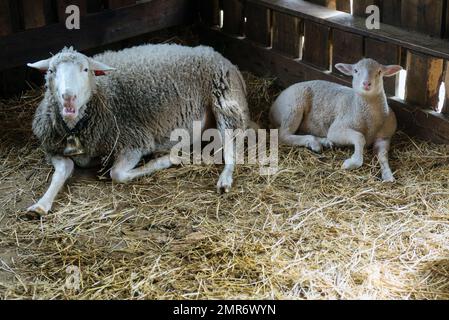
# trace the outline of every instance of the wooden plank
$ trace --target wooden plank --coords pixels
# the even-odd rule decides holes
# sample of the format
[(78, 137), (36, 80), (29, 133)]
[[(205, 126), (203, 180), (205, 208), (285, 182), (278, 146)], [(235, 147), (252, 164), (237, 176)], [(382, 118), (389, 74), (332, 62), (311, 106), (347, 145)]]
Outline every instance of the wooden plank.
[(336, 9), (337, 4), (337, 0), (307, 0), (310, 2), (319, 5), (327, 7), (332, 9)]
[(243, 35), (244, 18), (243, 9), (243, 3), (239, 0), (227, 0), (223, 2), (223, 30), (227, 33), (240, 36)]
[(338, 29), (359, 34), (365, 36), (382, 41), (390, 42), (407, 49), (445, 59), (449, 61), (449, 47), (446, 40), (427, 36), (423, 34), (408, 31), (398, 27), (381, 23), (380, 29), (368, 30), (365, 23), (365, 18), (353, 16), (342, 12), (336, 15), (335, 11), (324, 7), (320, 7), (301, 0), (297, 0), (293, 1), (289, 0), (245, 0), (248, 2), (264, 5), (273, 10), (295, 16), (305, 20), (308, 20), (327, 25), (333, 29)]
[(87, 0), (57, 0), (57, 6), (58, 18), (60, 22), (65, 22), (65, 21), (68, 16), (66, 12), (67, 7), (71, 5), (75, 5), (79, 7), (80, 11), (80, 14), (83, 15), (87, 14)]
[(199, 0), (198, 2), (201, 21), (204, 24), (208, 26), (216, 26), (220, 25), (220, 7), (219, 0)]
[[(365, 56), (374, 59), (382, 64), (388, 65), (395, 64), (400, 64), (401, 58), (401, 48), (393, 44), (369, 38), (365, 38)], [(388, 78), (384, 78), (384, 86), (385, 90), (388, 95), (393, 96), (396, 94), (396, 90), (398, 83), (398, 76)]]
[(444, 81), (445, 85), (445, 101), (441, 113), (447, 116), (449, 116), (449, 62), (446, 62), (446, 69)]
[(347, 13), (351, 13), (351, 0), (337, 0), (336, 5), (336, 9), (340, 11), (342, 11)]
[[(202, 29), (201, 34), (202, 42), (209, 45), (213, 46), (243, 70), (249, 71), (257, 75), (275, 77), (281, 86), (286, 87), (300, 81), (317, 80), (317, 79), (335, 82), (348, 86), (353, 85), (349, 79), (319, 69), (309, 64), (285, 56), (276, 51), (260, 46), (253, 42), (225, 35), (217, 29), (213, 30), (208, 30)], [(401, 128), (411, 135), (419, 136), (437, 143), (442, 143), (449, 144), (449, 119), (443, 115), (408, 104), (395, 97), (387, 99), (396, 114)]]
[(309, 21), (304, 21), (304, 43), (303, 60), (314, 65), (319, 67), (325, 70), (328, 70), (330, 65), (330, 28), (324, 25)]
[(24, 29), (30, 29), (44, 26), (47, 23), (46, 12), (51, 5), (51, 1), (43, 0), (21, 0), (21, 4), (23, 16)]
[(250, 3), (248, 3), (245, 8), (246, 16), (247, 19), (245, 29), (247, 38), (251, 40), (259, 43), (264, 46), (271, 47), (271, 34), (270, 11), (265, 7)]
[(449, 0), (446, 5), (446, 15), (444, 29), (444, 38), (449, 38)]
[(81, 18), (82, 29), (78, 30), (67, 30), (64, 24), (56, 24), (30, 30), (0, 38), (0, 47), (5, 49), (0, 51), (0, 70), (12, 67), (24, 65), (28, 62), (49, 57), (50, 52), (56, 53), (65, 46), (73, 45), (78, 50), (82, 51), (154, 31), (175, 26), (193, 23), (195, 15), (194, 3), (189, 0), (153, 0), (153, 1), (115, 10), (106, 10), (102, 12), (86, 16)]
[[(355, 34), (339, 30), (333, 30), (333, 43), (332, 64), (334, 65), (338, 63), (356, 63), (364, 57), (364, 39), (362, 36)], [(338, 70), (333, 70), (338, 73), (341, 74)]]
[(442, 27), (444, 19), (444, 15), (443, 10), (445, 6), (444, 0), (408, 0), (402, 2), (401, 11), (401, 19), (402, 27), (408, 28), (412, 30), (435, 36), (442, 36)]
[(9, 34), (12, 33), (13, 29), (11, 18), (11, 14), (10, 1), (8, 0), (0, 0), (0, 36), (4, 36)]
[[(87, 3), (87, 7), (86, 9), (88, 14), (95, 13), (99, 12), (107, 8), (107, 3), (103, 0), (88, 0)], [(133, 4), (135, 4), (135, 1), (133, 1)]]
[(423, 107), (436, 110), (438, 105), (439, 97), (439, 91), (441, 84), (443, 73), (443, 68), (444, 62), (442, 59), (438, 59), (412, 52), (408, 52), (407, 63), (407, 75), (405, 99), (409, 103)]
[(136, 0), (107, 0), (108, 8), (111, 9), (115, 9), (124, 7), (137, 4), (136, 3)]
[(356, 0), (354, 1), (353, 2), (353, 14), (357, 16), (364, 17), (366, 17), (367, 16), (366, 11), (367, 7), (371, 5), (377, 5), (380, 9), (381, 3), (381, 1), (379, 0)]
[(388, 24), (397, 26), (401, 26), (401, 17), (402, 5), (402, 1), (408, 1), (406, 0), (384, 0), (382, 3), (382, 9), (381, 13), (382, 17), (382, 22)]
[(301, 27), (299, 18), (285, 14), (273, 11), (273, 42), (272, 46), (274, 50), (277, 50), (285, 54), (294, 58), (300, 58), (300, 47)]

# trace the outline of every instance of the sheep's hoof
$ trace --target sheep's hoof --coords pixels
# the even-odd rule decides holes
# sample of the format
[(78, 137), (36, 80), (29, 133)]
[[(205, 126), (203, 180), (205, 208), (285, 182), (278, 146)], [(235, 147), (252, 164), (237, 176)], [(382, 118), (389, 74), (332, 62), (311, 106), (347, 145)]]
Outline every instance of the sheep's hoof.
[(322, 145), (318, 139), (313, 139), (307, 143), (307, 147), (313, 151), (317, 153), (321, 153), (322, 151)]
[(382, 177), (383, 182), (386, 183), (394, 183), (396, 181), (393, 175), (391, 174), (383, 174)]
[(31, 206), (27, 209), (27, 213), (33, 213), (37, 214), (41, 216), (47, 214), (50, 210), (51, 209), (47, 206), (39, 203), (37, 203)]
[(359, 168), (363, 165), (363, 161), (355, 160), (351, 158), (352, 159), (348, 159), (343, 163), (342, 168), (342, 169), (347, 170), (354, 170)]
[(333, 149), (334, 147), (334, 145), (329, 139), (323, 138), (319, 140), (321, 141), (320, 142), (322, 146), (323, 147), (327, 149)]
[(220, 194), (225, 193), (229, 193), (231, 190), (232, 185), (233, 181), (232, 176), (226, 175), (221, 175), (217, 184), (217, 192)]

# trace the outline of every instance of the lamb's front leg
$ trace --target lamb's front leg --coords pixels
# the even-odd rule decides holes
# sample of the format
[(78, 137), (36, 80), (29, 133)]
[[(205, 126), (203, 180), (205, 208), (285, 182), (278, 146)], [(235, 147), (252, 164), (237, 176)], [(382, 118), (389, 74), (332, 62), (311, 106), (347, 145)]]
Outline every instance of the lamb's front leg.
[(328, 135), (328, 139), (333, 143), (337, 145), (343, 146), (354, 145), (354, 153), (351, 158), (346, 160), (343, 165), (342, 168), (346, 170), (351, 170), (360, 168), (363, 164), (363, 155), (364, 149), (366, 142), (365, 138), (362, 133), (356, 131), (351, 129), (332, 128), (331, 126)]
[(395, 179), (389, 165), (388, 156), (388, 154), (390, 146), (390, 140), (388, 139), (377, 139), (374, 145), (374, 149), (377, 155), (381, 168), (382, 180), (385, 182), (393, 182), (396, 180)]
[(48, 189), (44, 195), (37, 203), (27, 209), (28, 212), (34, 212), (40, 214), (44, 214), (48, 213), (51, 209), (54, 201), (57, 195), (67, 180), (73, 172), (74, 168), (74, 162), (69, 158), (57, 156), (51, 157), (51, 161), (54, 167), (55, 171), (52, 177), (51, 183)]

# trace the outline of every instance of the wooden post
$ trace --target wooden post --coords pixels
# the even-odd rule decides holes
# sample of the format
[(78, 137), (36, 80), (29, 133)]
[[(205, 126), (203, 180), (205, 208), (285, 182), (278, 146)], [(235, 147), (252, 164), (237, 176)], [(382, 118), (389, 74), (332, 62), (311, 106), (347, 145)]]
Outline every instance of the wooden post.
[(424, 108), (437, 109), (439, 98), (439, 90), (442, 82), (444, 61), (443, 60), (424, 55), (414, 52), (409, 51), (407, 58), (407, 77), (405, 95), (405, 100), (411, 104), (420, 106)]
[[(401, 56), (401, 51), (400, 47), (390, 43), (377, 40), (369, 38), (365, 38), (365, 56), (374, 59), (382, 64), (388, 65), (395, 64), (400, 64)], [(393, 76), (395, 77), (384, 78), (384, 87), (387, 95), (392, 96), (396, 95), (396, 91), (398, 84), (398, 76)]]
[(245, 11), (247, 19), (245, 29), (247, 38), (260, 44), (266, 47), (271, 46), (271, 31), (270, 10), (265, 7), (251, 3), (246, 3)]
[(239, 36), (243, 35), (244, 16), (243, 13), (243, 3), (239, 0), (224, 0), (223, 3), (223, 9), (224, 13), (223, 22), (223, 31), (230, 34)]
[(320, 24), (307, 20), (306, 20), (304, 24), (304, 47), (303, 60), (314, 65), (319, 67), (325, 70), (329, 70), (330, 62), (330, 28), (324, 25)]
[(12, 33), (13, 29), (11, 18), (11, 14), (10, 1), (8, 0), (0, 0), (0, 36), (4, 36)]
[(334, 65), (338, 63), (356, 63), (363, 58), (364, 54), (364, 40), (363, 36), (335, 29), (334, 28), (333, 32), (333, 43), (332, 64)]
[(199, 9), (201, 21), (204, 25), (211, 26), (218, 26), (220, 23), (220, 11), (219, 0), (199, 0)]
[(382, 9), (381, 13), (382, 17), (382, 22), (388, 24), (397, 26), (401, 26), (401, 18), (402, 2), (405, 1), (407, 2), (409, 0), (383, 0), (382, 5)]
[(51, 7), (51, 1), (43, 0), (21, 0), (22, 11), (23, 15), (23, 21), (24, 29), (30, 29), (44, 26), (47, 22), (46, 13), (48, 11), (48, 7)]
[(402, 1), (401, 12), (401, 22), (403, 27), (416, 31), (435, 36), (442, 36), (444, 14), (445, 0), (409, 0), (405, 1)]
[(300, 58), (300, 49), (301, 26), (300, 21), (298, 18), (279, 12), (273, 11), (273, 42), (272, 46), (274, 50), (276, 50), (293, 58)]

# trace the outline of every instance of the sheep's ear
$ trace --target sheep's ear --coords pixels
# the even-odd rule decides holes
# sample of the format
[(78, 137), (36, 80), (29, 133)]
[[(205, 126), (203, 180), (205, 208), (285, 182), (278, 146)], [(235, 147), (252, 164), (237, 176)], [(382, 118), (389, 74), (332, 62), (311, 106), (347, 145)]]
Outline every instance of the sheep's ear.
[(41, 71), (44, 72), (46, 72), (49, 68), (50, 63), (50, 59), (45, 59), (47, 60), (43, 60), (33, 63), (28, 63), (27, 66)]
[(395, 75), (402, 70), (403, 70), (402, 66), (398, 65), (389, 65), (387, 66), (382, 66), (382, 71), (384, 76), (386, 77), (390, 77)]
[(100, 62), (96, 61), (93, 59), (89, 58), (89, 65), (90, 69), (94, 71), (95, 75), (98, 76), (105, 75), (105, 72), (109, 71), (113, 71), (116, 70), (116, 69)]
[(352, 64), (346, 64), (340, 63), (335, 65), (336, 69), (337, 69), (341, 72), (346, 75), (351, 76), (353, 75), (353, 71), (354, 67)]

